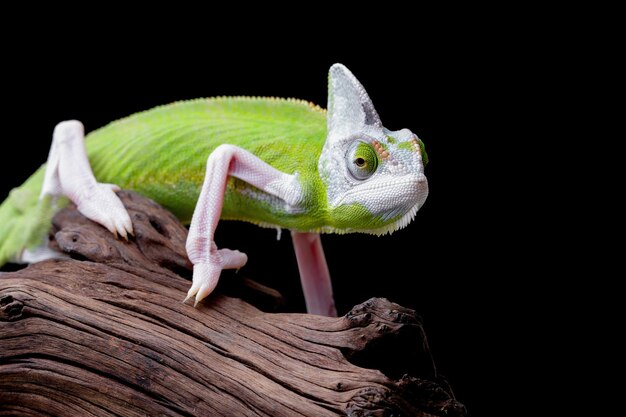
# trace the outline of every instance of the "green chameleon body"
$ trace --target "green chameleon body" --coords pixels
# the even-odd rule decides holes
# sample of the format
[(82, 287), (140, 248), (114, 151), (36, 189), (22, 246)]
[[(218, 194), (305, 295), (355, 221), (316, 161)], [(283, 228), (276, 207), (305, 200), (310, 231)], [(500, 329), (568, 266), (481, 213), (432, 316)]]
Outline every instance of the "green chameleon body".
[[(306, 210), (300, 213), (287, 213), (271, 203), (272, 197), (235, 178), (229, 179), (221, 219), (247, 221), (261, 226), (285, 228), (290, 230), (340, 232), (365, 223), (371, 230), (384, 226), (384, 222), (364, 210), (349, 211), (344, 205), (329, 211), (326, 201), (326, 187), (317, 172), (317, 164), (326, 139), (327, 125), (325, 110), (309, 102), (292, 99), (239, 97), (225, 97), (179, 102), (154, 108), (111, 123), (88, 134), (85, 139), (86, 149), (95, 175), (99, 182), (116, 184), (125, 189), (134, 190), (153, 199), (171, 211), (185, 224), (190, 222), (204, 177), (206, 158), (218, 145), (225, 143), (234, 144), (248, 150), (279, 170), (292, 174), (296, 172), (307, 197)], [(4, 239), (0, 244), (0, 266), (24, 248), (39, 243), (43, 232), (47, 232), (54, 211), (48, 201), (37, 202), (43, 180), (45, 164), (0, 206), (0, 234)], [(5, 229), (13, 229), (16, 233), (12, 235)], [(36, 204), (38, 215), (32, 210)]]
[[(114, 183), (125, 189), (134, 190), (153, 199), (171, 211), (184, 223), (190, 222), (203, 182), (207, 157), (218, 145), (225, 143), (235, 144), (253, 153), (279, 170), (289, 173), (300, 172), (299, 179), (308, 196), (307, 212), (286, 213), (270, 203), (273, 197), (237, 179), (231, 178), (227, 187), (222, 215), (222, 219), (247, 221), (258, 225), (300, 230), (317, 230), (328, 224), (329, 215), (325, 207), (325, 187), (316, 174), (319, 156), (326, 137), (326, 111), (306, 101), (268, 98), (235, 97), (231, 98), (200, 99), (161, 106), (114, 122), (87, 135), (84, 142), (95, 175), (99, 182)], [(38, 202), (45, 169), (45, 164), (26, 181), (23, 186), (12, 191), (9, 198), (0, 206), (0, 265), (5, 263), (24, 248), (38, 244), (49, 228), (51, 218), (55, 211), (49, 199)], [(336, 224), (337, 228), (347, 227), (341, 221)]]
[[(408, 224), (426, 199), (428, 188), (424, 170), (427, 158), (422, 142), (409, 130), (390, 131), (384, 128), (364, 88), (345, 66), (334, 64), (329, 71), (329, 111), (302, 100), (266, 98), (232, 97), (193, 100), (162, 106), (121, 119), (91, 133), (83, 139), (83, 126), (77, 121), (62, 122), (56, 127), (48, 162), (20, 187), (13, 190), (0, 207), (0, 266), (10, 260), (30, 262), (54, 256), (47, 252), (47, 235), (53, 214), (71, 198), (82, 214), (124, 237), (132, 231), (132, 223), (125, 209), (108, 184), (136, 191), (156, 201), (171, 211), (184, 223), (191, 223), (186, 252), (194, 265), (194, 283), (190, 292), (199, 301), (214, 289), (221, 269), (242, 267), (248, 258), (241, 252), (217, 248), (213, 236), (218, 219), (247, 221), (263, 227), (284, 228), (292, 231), (302, 279), (316, 295), (306, 298), (324, 301), (314, 311), (334, 315), (330, 282), (318, 234), (359, 232), (381, 234), (394, 231)], [(44, 255), (33, 255), (42, 248)]]
[(243, 97), (192, 100), (155, 108), (113, 123), (88, 135), (86, 141), (89, 158), (98, 181), (117, 184), (122, 188), (134, 190), (155, 200), (171, 211), (185, 224), (190, 221), (203, 183), (207, 156), (220, 144), (233, 144), (249, 151), (279, 170), (292, 174), (298, 170), (302, 185), (310, 196), (306, 213), (290, 214), (281, 211), (279, 206), (272, 205), (270, 196), (241, 181), (231, 177), (225, 196), (222, 219), (242, 220), (262, 225), (270, 225), (299, 230), (312, 230), (320, 228), (324, 224), (326, 215), (319, 207), (324, 207), (324, 186), (316, 172), (316, 166), (326, 135), (326, 119), (324, 110), (303, 101)]

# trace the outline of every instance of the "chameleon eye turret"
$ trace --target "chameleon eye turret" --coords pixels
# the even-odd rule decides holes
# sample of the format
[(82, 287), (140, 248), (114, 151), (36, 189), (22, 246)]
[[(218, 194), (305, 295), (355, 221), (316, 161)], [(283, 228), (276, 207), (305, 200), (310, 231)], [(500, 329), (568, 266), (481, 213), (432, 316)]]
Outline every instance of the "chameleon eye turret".
[(363, 180), (368, 178), (374, 174), (378, 166), (378, 157), (371, 145), (361, 141), (356, 141), (350, 148), (347, 157), (348, 161), (347, 161), (349, 170), (353, 177), (358, 180)]

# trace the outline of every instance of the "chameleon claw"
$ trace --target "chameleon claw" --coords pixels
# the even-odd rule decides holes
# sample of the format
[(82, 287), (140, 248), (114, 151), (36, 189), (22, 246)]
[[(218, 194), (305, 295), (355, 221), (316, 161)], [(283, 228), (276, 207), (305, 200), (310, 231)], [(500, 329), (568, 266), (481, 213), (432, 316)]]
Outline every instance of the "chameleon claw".
[(184, 303), (186, 304), (188, 301), (189, 300), (195, 296), (196, 296), (197, 292), (197, 287), (192, 285), (192, 286), (189, 290), (183, 302)]
[(124, 234), (133, 236), (134, 238), (134, 232), (132, 223), (129, 216), (127, 215), (119, 219), (119, 226), (120, 230), (124, 232)]

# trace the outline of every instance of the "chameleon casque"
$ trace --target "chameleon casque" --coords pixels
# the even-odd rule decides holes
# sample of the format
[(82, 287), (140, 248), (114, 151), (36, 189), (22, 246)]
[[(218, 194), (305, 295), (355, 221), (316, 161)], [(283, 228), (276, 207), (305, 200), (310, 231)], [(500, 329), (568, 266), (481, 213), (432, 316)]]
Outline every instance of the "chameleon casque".
[(236, 250), (218, 249), (213, 239), (219, 219), (247, 221), (264, 227), (291, 230), (308, 311), (313, 314), (336, 315), (329, 274), (320, 240), (320, 233), (390, 233), (408, 225), (425, 200), (429, 191), (424, 169), (427, 159), (423, 143), (409, 130), (390, 131), (384, 128), (365, 89), (345, 66), (336, 63), (329, 70), (328, 111), (302, 100), (246, 97), (222, 97), (178, 102), (135, 114), (94, 131), (85, 137), (82, 124), (77, 121), (66, 121), (56, 125), (48, 161), (20, 187), (13, 190), (0, 207), (0, 266), (8, 261), (27, 263), (60, 256), (47, 247), (51, 217), (70, 198), (82, 214), (124, 238), (133, 232), (131, 219), (115, 193), (120, 187), (137, 191), (157, 201), (190, 226), (186, 249), (193, 266), (193, 282), (186, 299), (195, 297), (196, 303), (212, 292), (223, 269), (240, 268), (247, 262), (247, 255)]

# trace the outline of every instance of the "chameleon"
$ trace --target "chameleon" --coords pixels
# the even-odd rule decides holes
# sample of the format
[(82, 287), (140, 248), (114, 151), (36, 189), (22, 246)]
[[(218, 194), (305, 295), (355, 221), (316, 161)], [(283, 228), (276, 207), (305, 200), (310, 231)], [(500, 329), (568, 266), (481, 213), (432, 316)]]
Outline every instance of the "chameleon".
[(423, 142), (409, 129), (391, 131), (384, 127), (364, 87), (343, 64), (334, 64), (329, 69), (327, 110), (304, 100), (260, 97), (218, 97), (176, 102), (122, 118), (85, 135), (83, 125), (77, 120), (63, 121), (55, 127), (47, 162), (19, 187), (12, 190), (0, 207), (0, 266), (8, 261), (26, 263), (62, 256), (48, 247), (48, 233), (53, 215), (71, 200), (83, 215), (105, 227), (120, 238), (132, 239), (133, 229), (132, 220), (115, 192), (121, 188), (134, 190), (167, 208), (190, 227), (185, 249), (193, 267), (193, 279), (185, 301), (194, 298), (196, 304), (214, 291), (223, 269), (239, 269), (247, 263), (247, 255), (237, 250), (217, 247), (213, 236), (220, 219), (246, 221), (265, 228), (290, 229), (308, 313), (336, 316), (331, 281), (320, 238), (323, 233), (367, 233), (379, 235), (391, 233), (408, 225), (427, 199), (428, 185), (424, 170), (428, 158)]

